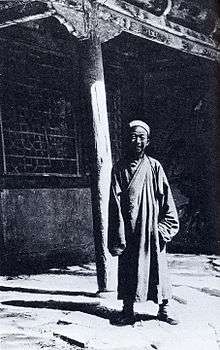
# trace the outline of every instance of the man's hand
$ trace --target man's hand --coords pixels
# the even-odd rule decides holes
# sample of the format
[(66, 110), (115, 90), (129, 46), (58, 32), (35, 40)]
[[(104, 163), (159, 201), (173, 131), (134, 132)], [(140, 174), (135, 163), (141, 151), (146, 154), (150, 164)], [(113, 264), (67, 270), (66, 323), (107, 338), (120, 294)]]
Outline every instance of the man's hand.
[(120, 245), (122, 246), (112, 249), (109, 250), (111, 255), (114, 257), (116, 256), (120, 256), (123, 252), (125, 249), (125, 245)]

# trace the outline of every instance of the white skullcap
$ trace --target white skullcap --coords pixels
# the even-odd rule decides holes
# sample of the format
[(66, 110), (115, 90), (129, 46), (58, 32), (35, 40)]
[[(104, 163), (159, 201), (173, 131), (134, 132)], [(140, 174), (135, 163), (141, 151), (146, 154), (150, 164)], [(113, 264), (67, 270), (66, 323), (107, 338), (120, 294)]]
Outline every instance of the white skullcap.
[(147, 131), (148, 135), (150, 134), (150, 127), (144, 122), (140, 120), (134, 120), (129, 123), (129, 127), (131, 128), (139, 126), (143, 128)]

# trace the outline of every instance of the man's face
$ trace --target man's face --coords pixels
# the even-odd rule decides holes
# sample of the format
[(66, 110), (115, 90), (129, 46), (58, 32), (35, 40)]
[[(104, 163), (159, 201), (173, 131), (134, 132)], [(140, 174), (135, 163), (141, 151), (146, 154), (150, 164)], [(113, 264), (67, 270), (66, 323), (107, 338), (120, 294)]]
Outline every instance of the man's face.
[(131, 150), (135, 155), (139, 156), (143, 154), (145, 149), (149, 143), (149, 139), (147, 131), (142, 127), (140, 126), (135, 127), (131, 128), (130, 133), (129, 142), (131, 149)]

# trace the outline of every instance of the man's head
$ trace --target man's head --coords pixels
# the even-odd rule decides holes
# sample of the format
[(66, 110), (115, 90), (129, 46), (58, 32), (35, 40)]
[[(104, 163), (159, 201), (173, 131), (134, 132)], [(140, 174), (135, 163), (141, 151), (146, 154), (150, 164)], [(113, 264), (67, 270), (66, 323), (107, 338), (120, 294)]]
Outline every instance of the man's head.
[(129, 123), (129, 149), (133, 156), (138, 157), (144, 156), (143, 155), (145, 150), (149, 143), (150, 128), (147, 124), (142, 121), (138, 120), (135, 120)]

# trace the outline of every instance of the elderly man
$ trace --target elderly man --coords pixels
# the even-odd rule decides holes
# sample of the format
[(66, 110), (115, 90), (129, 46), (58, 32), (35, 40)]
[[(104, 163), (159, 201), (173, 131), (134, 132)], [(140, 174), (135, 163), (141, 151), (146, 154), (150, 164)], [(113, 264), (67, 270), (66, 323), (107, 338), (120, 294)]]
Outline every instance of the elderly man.
[(142, 121), (136, 120), (129, 123), (129, 138), (125, 157), (113, 167), (111, 188), (109, 204), (109, 225), (108, 246), (110, 253), (114, 256), (119, 256), (118, 283), (118, 299), (123, 299), (123, 311), (115, 323), (119, 325), (134, 324), (134, 302), (143, 302), (151, 300), (159, 305), (158, 319), (174, 325), (178, 322), (169, 314), (169, 300), (171, 296), (171, 289), (168, 276), (166, 256), (166, 245), (178, 231), (179, 225), (177, 213), (169, 185), (163, 169), (159, 162), (145, 154), (146, 149), (149, 144), (150, 127)]

